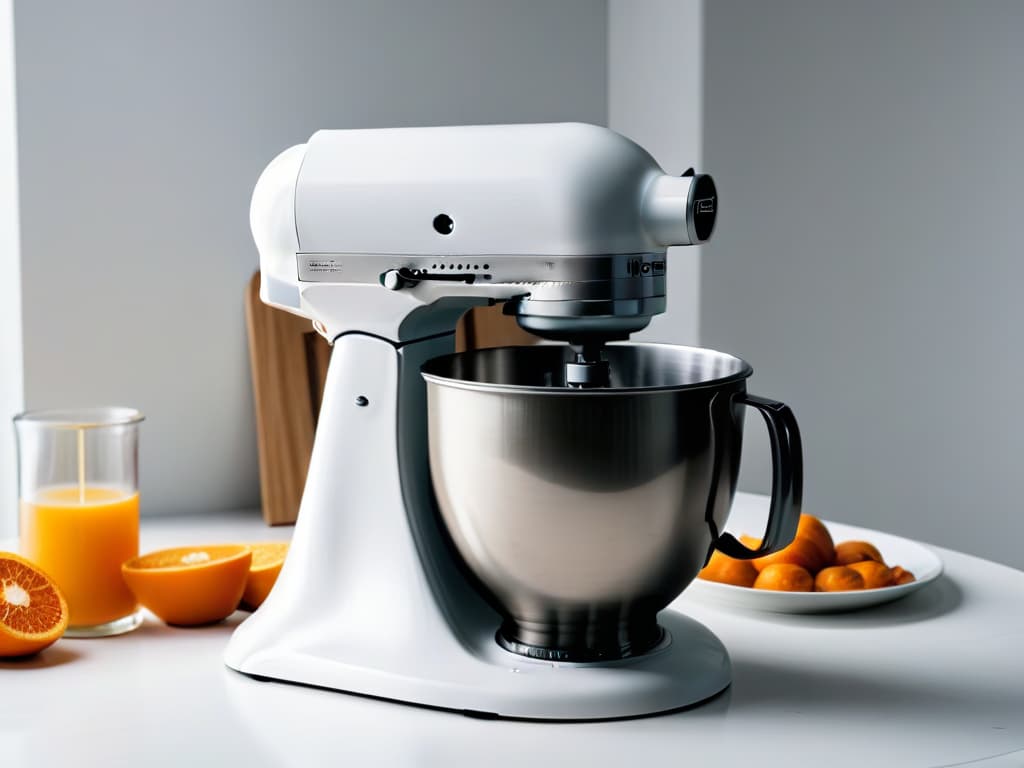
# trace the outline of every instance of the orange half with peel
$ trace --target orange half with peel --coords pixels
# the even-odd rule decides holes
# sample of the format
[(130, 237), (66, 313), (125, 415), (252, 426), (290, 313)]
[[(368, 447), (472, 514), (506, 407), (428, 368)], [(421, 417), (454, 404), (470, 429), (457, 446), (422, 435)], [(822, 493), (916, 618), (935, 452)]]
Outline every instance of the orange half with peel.
[(39, 652), (61, 637), (68, 625), (68, 607), (65, 599), (52, 579), (30, 562), (12, 553), (0, 552), (0, 657), (23, 656)]
[(266, 542), (248, 545), (253, 553), (252, 561), (240, 606), (244, 609), (254, 611), (260, 606), (269, 594), (276, 581), (284, 562), (289, 546), (288, 542)]
[(228, 617), (236, 608), (244, 591), (252, 559), (250, 547), (244, 545), (220, 544), (203, 546), (172, 548), (149, 553), (132, 559), (122, 565), (122, 573), (126, 582), (140, 603), (169, 625), (194, 626), (214, 623)]

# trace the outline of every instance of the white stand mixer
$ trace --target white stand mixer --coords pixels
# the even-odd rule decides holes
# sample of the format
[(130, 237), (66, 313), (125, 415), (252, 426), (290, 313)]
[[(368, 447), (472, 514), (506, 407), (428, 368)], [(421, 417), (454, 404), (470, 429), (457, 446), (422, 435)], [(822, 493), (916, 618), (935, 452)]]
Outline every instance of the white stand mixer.
[[(252, 199), (251, 224), (260, 255), (263, 301), (310, 319), (334, 347), (308, 477), (289, 556), (273, 591), (263, 606), (236, 630), (224, 655), (229, 667), (256, 677), (293, 682), (487, 716), (553, 719), (617, 718), (671, 710), (703, 701), (729, 686), (730, 668), (726, 650), (706, 627), (671, 610), (658, 615), (666, 636), (657, 647), (634, 658), (577, 663), (514, 654), (494, 642), (501, 617), (470, 583), (445, 538), (431, 488), (426, 443), (426, 400), (420, 365), (452, 350), (457, 319), (471, 306), (503, 301), (524, 327), (552, 339), (625, 338), (665, 307), (665, 248), (702, 242), (711, 234), (716, 208), (715, 187), (708, 176), (668, 177), (643, 149), (609, 130), (581, 123), (367, 130), (323, 131), (278, 156), (262, 174)], [(590, 363), (581, 347), (582, 377)]]

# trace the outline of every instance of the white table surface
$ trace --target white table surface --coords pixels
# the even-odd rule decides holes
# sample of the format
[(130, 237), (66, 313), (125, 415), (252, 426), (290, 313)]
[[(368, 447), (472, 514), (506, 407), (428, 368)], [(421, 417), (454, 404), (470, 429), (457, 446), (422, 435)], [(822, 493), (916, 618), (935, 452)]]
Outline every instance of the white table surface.
[[(171, 629), (149, 615), (140, 630), (120, 637), (96, 640), (63, 639), (32, 660), (0, 663), (0, 766), (315, 766), (604, 765), (797, 766), (944, 766), (967, 763), (991, 767), (1024, 766), (1024, 572), (937, 547), (947, 569), (939, 580), (902, 601), (855, 613), (815, 616), (739, 613), (700, 604), (685, 594), (672, 606), (709, 625), (729, 648), (734, 668), (732, 688), (705, 705), (669, 715), (616, 722), (559, 724), (477, 720), (449, 713), (298, 686), (255, 681), (225, 668), (220, 656), (231, 631), (246, 615), (238, 613), (220, 625), (195, 629)], [(142, 551), (173, 545), (289, 538), (290, 528), (267, 529), (255, 513), (143, 520)], [(765, 505), (763, 496), (738, 495), (737, 514)]]

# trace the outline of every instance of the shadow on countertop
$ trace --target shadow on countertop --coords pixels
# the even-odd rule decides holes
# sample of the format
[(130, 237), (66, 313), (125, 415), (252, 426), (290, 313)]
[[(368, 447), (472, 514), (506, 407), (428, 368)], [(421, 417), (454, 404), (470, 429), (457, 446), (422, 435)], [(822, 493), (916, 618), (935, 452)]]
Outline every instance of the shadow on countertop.
[(840, 663), (806, 663), (733, 657), (733, 692), (729, 704), (730, 713), (751, 708), (795, 715), (826, 711), (858, 716), (868, 713), (874, 717), (885, 718), (946, 721), (992, 718), (991, 728), (1002, 730), (1011, 728), (1020, 732), (1019, 714), (1022, 700), (1016, 685), (1010, 679), (999, 685), (992, 685), (990, 680), (973, 684), (968, 674), (926, 676), (913, 671), (902, 677), (893, 673), (892, 665), (880, 663), (875, 672), (867, 672), (862, 668), (843, 670)]
[(35, 670), (57, 667), (76, 660), (80, 657), (80, 653), (58, 642), (36, 654), (28, 656), (0, 659), (0, 671), (10, 671)]

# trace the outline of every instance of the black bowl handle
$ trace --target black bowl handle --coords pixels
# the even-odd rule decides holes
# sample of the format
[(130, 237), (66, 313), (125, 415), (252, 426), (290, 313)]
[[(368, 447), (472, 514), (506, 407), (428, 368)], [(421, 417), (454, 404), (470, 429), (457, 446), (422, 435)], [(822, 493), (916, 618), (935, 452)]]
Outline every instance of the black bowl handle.
[(750, 559), (770, 554), (779, 550), (791, 543), (796, 533), (801, 512), (803, 463), (802, 458), (802, 445), (798, 425), (790, 408), (782, 403), (744, 393), (736, 398), (739, 403), (756, 408), (764, 417), (770, 440), (772, 460), (772, 486), (770, 508), (765, 532), (760, 547), (755, 550), (749, 549), (731, 534), (723, 531), (716, 543), (716, 548), (732, 558)]

